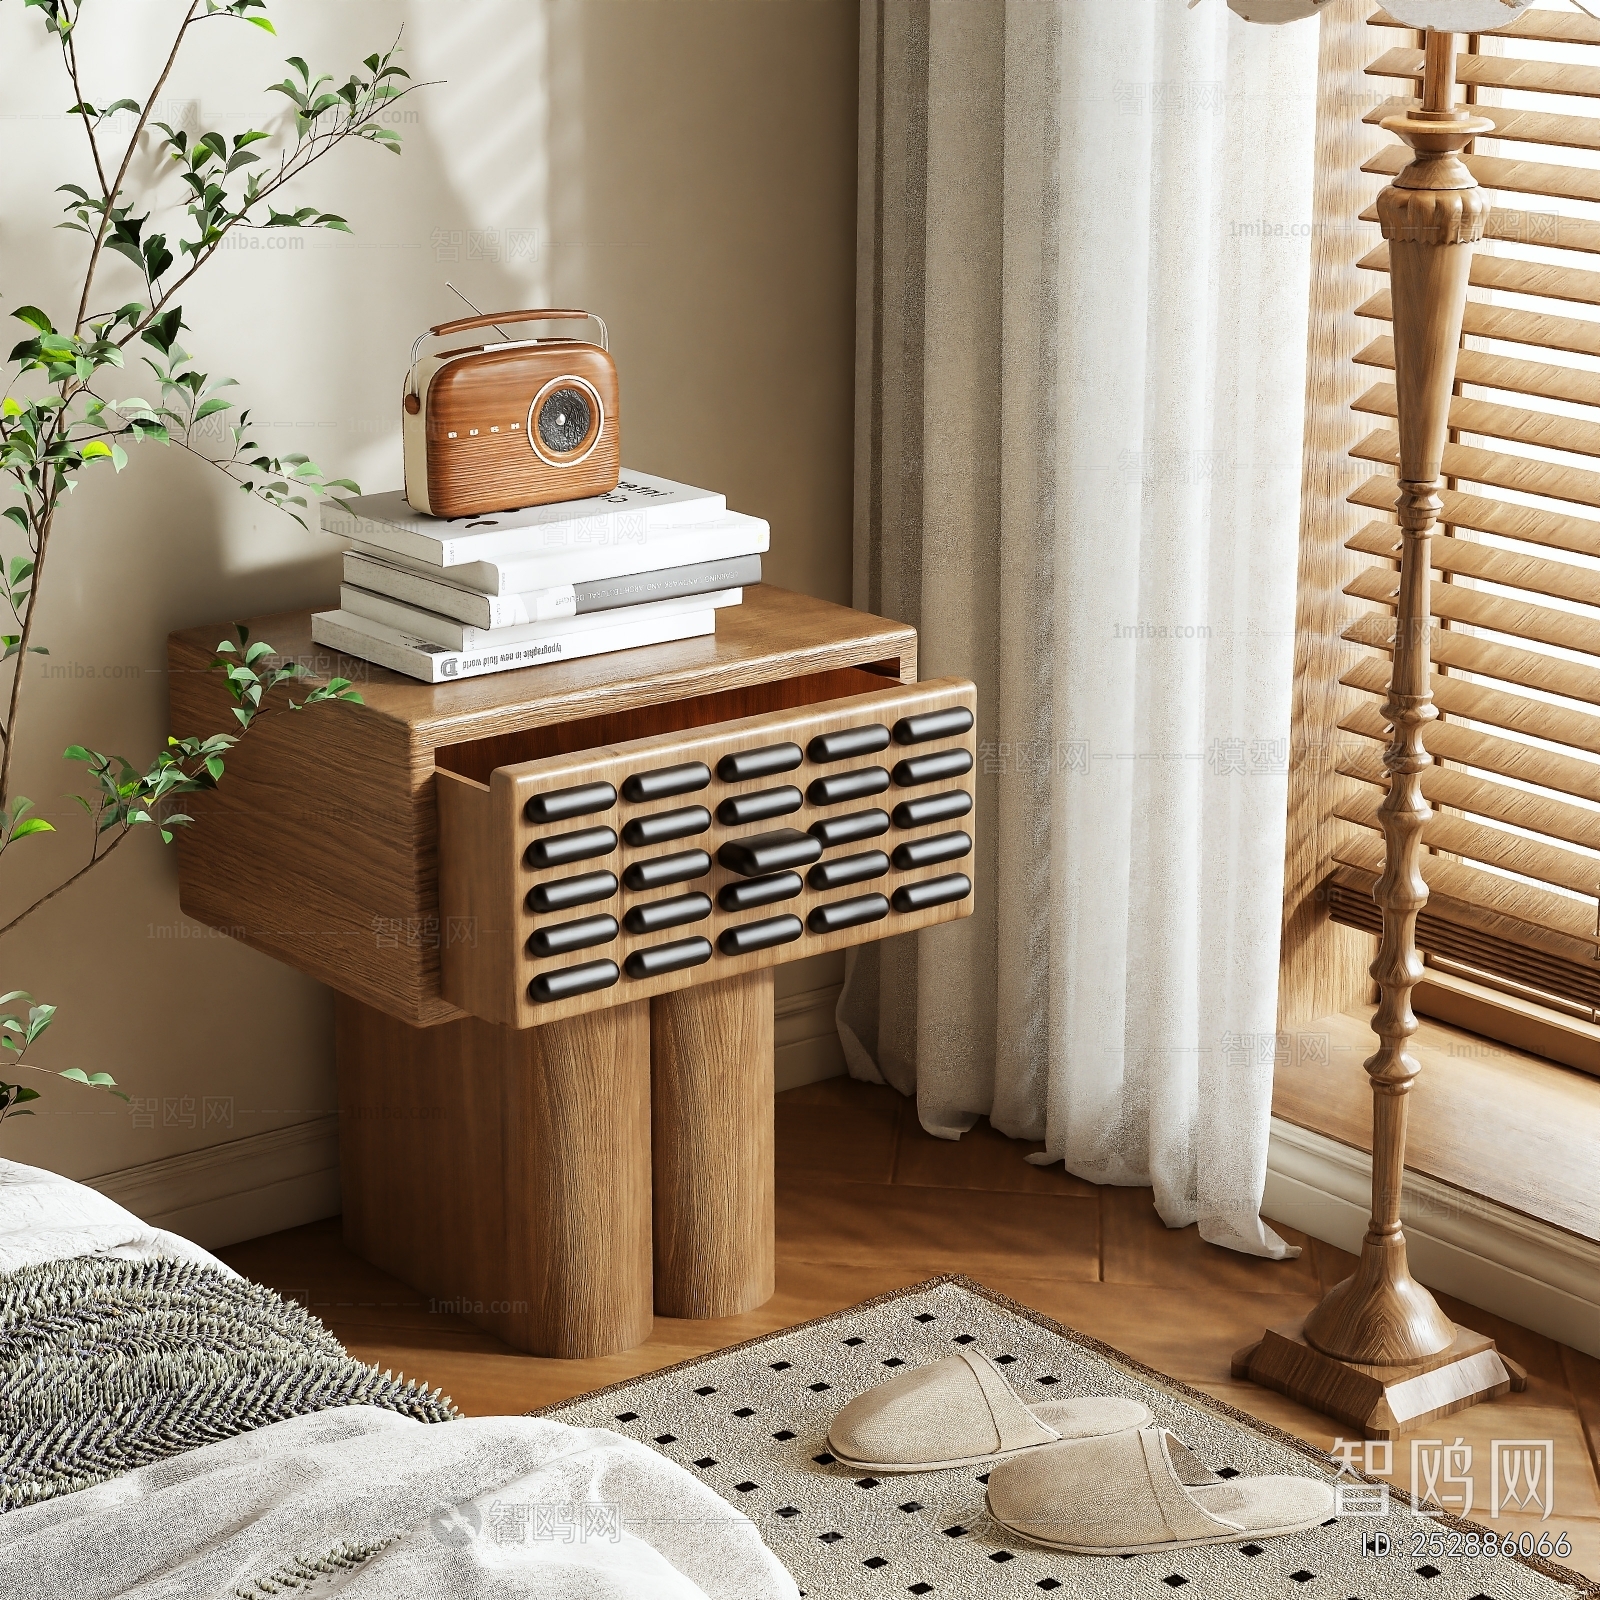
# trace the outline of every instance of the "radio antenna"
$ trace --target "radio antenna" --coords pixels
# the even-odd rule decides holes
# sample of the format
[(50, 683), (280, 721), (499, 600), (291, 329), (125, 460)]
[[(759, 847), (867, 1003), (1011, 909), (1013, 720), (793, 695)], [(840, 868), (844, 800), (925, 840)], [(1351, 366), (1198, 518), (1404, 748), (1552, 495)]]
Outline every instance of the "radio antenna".
[[(477, 315), (484, 315), (478, 307), (461, 291), (452, 283), (446, 280), (446, 287), (455, 294)], [(499, 332), (509, 341), (511, 336), (502, 328), (495, 324), (495, 330)]]

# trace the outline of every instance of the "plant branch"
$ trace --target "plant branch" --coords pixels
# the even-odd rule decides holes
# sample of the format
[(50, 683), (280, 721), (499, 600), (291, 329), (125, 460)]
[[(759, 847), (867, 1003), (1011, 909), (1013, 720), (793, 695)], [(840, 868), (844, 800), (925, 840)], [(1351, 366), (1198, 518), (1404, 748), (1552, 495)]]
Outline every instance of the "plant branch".
[(133, 830), (124, 828), (104, 850), (96, 850), (87, 863), (52, 889), (37, 899), (0, 928), (0, 938), (10, 932), (29, 916), (62, 893), (111, 855)]
[[(0, 755), (0, 808), (9, 802), (12, 764), (16, 741), (14, 737), (25, 675), (24, 668), (32, 635), (36, 607), (31, 599), (27, 607), (13, 672), (4, 727), (3, 751)], [(37, 596), (55, 513), (54, 505), (45, 510), (34, 526), (37, 530), (37, 545), (34, 553), (33, 596)]]
[(109, 206), (110, 197), (103, 163), (95, 128), (82, 90), (75, 49), (75, 27), (62, 35), (62, 47), (80, 115), (83, 121), (102, 196)]
[(194, 23), (201, 0), (191, 1), (162, 70), (138, 118), (112, 186), (106, 197), (86, 272), (74, 327), (75, 335), (84, 326), (89, 298), (106, 236), (112, 222), (111, 211), (137, 151), (138, 144), (152, 114), (158, 97), (173, 69), (188, 29)]

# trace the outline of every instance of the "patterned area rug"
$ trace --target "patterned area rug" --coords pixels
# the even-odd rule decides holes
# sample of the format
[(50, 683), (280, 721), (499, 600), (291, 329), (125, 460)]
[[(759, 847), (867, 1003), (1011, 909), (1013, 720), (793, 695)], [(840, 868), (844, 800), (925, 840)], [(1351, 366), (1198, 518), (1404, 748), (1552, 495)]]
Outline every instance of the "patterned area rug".
[(373, 1405), (425, 1422), (445, 1421), (459, 1414), (446, 1398), (354, 1360), (313, 1315), (261, 1286), (206, 1265), (171, 1259), (133, 1261), (88, 1256), (33, 1266), (0, 1277), (0, 1513), (77, 1490), (191, 1448), (293, 1417), (338, 1406)]
[[(754, 1521), (810, 1600), (886, 1600), (902, 1594), (948, 1600), (1013, 1600), (1050, 1594), (1106, 1600), (1142, 1600), (1179, 1593), (1206, 1600), (1571, 1600), (1574, 1595), (1600, 1595), (1600, 1586), (1554, 1563), (1501, 1556), (1416, 1554), (1434, 1531), (1463, 1548), (1482, 1548), (1468, 1522), (1419, 1516), (1397, 1490), (1382, 1521), (1346, 1515), (1301, 1535), (1134, 1557), (1075, 1557), (1023, 1544), (987, 1519), (981, 1468), (875, 1478), (850, 1471), (827, 1454), (824, 1436), (839, 1406), (900, 1368), (924, 1364), (970, 1342), (997, 1361), (1026, 1401), (1106, 1394), (1138, 1399), (1223, 1476), (1295, 1473), (1333, 1481), (1337, 1465), (1313, 1448), (962, 1277), (939, 1278), (824, 1318), (538, 1412), (578, 1426), (607, 1427), (646, 1442), (695, 1473)], [(1389, 1536), (1390, 1556), (1365, 1555), (1364, 1542), (1380, 1526)]]

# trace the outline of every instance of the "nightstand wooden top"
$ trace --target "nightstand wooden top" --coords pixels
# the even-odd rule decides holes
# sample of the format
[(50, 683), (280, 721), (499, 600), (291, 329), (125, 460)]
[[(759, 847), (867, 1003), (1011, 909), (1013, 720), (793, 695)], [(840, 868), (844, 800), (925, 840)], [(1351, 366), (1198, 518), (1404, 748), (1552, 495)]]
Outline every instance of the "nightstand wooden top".
[[(719, 609), (714, 636), (529, 667), (450, 684), (428, 685), (313, 642), (310, 609), (248, 619), (251, 639), (265, 639), (281, 655), (303, 662), (317, 683), (336, 676), (351, 678), (365, 704), (350, 711), (407, 728), (414, 745), (439, 747), (522, 728), (736, 689), (757, 683), (844, 667), (885, 663), (902, 682), (917, 680), (916, 635), (911, 627), (763, 583), (746, 588), (743, 605)], [(215, 623), (173, 633), (170, 660), (175, 671), (206, 669), (219, 640), (233, 635), (232, 623)]]

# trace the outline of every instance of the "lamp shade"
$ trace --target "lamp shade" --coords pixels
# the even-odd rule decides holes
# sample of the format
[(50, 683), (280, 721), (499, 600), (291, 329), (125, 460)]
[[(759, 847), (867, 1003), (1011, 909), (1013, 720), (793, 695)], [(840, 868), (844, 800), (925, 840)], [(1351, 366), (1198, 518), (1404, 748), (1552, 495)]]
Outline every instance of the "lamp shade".
[(1330, 0), (1228, 0), (1229, 8), (1248, 22), (1282, 24), (1300, 20), (1317, 14)]
[(1386, 0), (1385, 8), (1394, 19), (1405, 26), (1457, 32), (1478, 32), (1491, 31), (1505, 26), (1530, 7), (1532, 0)]

